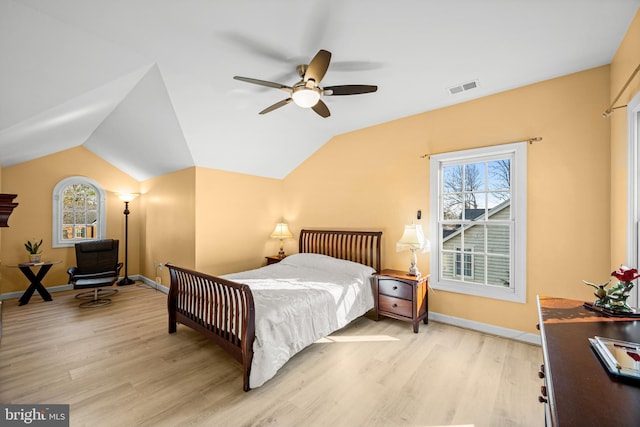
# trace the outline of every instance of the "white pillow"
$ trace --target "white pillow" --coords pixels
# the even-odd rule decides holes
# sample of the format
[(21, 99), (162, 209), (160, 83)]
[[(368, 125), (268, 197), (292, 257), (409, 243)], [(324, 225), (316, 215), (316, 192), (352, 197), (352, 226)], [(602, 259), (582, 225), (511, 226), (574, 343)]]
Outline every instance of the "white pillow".
[(333, 270), (352, 275), (372, 275), (376, 270), (366, 265), (346, 260), (336, 258), (325, 255), (312, 253), (296, 253), (288, 256), (279, 263), (280, 264), (325, 270)]

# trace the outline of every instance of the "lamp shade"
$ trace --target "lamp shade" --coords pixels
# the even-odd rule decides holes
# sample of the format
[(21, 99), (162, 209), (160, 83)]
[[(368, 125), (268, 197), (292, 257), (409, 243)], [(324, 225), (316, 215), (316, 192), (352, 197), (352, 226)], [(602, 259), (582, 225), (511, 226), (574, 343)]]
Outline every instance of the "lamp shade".
[(430, 244), (428, 240), (426, 240), (420, 224), (409, 224), (405, 226), (403, 234), (399, 241), (396, 244), (396, 251), (411, 250), (416, 250), (424, 252), (428, 251), (430, 248)]
[(293, 235), (288, 228), (288, 225), (285, 223), (278, 223), (273, 231), (270, 236), (271, 238), (284, 239), (291, 238), (294, 236)]
[(121, 201), (128, 202), (130, 202), (136, 198), (139, 194), (137, 193), (118, 193), (118, 197), (119, 197)]

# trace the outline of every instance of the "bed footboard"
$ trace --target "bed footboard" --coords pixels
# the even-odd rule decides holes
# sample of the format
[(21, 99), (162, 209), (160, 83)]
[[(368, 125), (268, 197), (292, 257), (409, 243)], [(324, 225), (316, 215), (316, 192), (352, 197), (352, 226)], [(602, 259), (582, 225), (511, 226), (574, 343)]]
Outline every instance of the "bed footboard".
[(240, 362), (243, 367), (243, 391), (249, 391), (249, 378), (253, 356), (253, 343), (255, 336), (255, 313), (253, 297), (249, 286), (168, 264), (171, 281), (168, 299), (168, 322), (169, 333), (176, 333), (178, 322), (199, 332), (220, 346)]

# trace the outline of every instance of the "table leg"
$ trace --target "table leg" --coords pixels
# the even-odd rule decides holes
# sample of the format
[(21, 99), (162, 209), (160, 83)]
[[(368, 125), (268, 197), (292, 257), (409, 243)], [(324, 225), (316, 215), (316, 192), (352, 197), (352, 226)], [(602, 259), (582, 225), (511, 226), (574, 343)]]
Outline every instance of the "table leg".
[(37, 290), (41, 297), (46, 301), (52, 301), (52, 298), (50, 294), (42, 284), (41, 282), (52, 266), (52, 264), (45, 264), (40, 267), (37, 274), (34, 274), (30, 267), (26, 266), (18, 267), (30, 282), (30, 285), (19, 300), (19, 306), (24, 305), (29, 302), (34, 292)]
[(427, 289), (427, 293), (425, 296), (425, 318), (423, 319), (423, 323), (426, 324), (428, 324), (429, 318), (428, 320), (429, 308), (429, 304), (428, 291), (428, 287)]

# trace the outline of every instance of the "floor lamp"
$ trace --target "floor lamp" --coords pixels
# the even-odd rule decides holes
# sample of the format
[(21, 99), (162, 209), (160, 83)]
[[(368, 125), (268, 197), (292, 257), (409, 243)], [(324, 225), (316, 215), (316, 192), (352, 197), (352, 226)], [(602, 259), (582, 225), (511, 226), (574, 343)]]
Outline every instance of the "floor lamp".
[(128, 276), (128, 217), (130, 213), (128, 206), (128, 203), (135, 199), (139, 195), (135, 193), (131, 193), (129, 194), (118, 194), (119, 198), (125, 203), (125, 208), (123, 212), (125, 216), (125, 255), (124, 266), (125, 270), (123, 278), (117, 282), (117, 286), (122, 286), (134, 284), (135, 280), (130, 279)]

